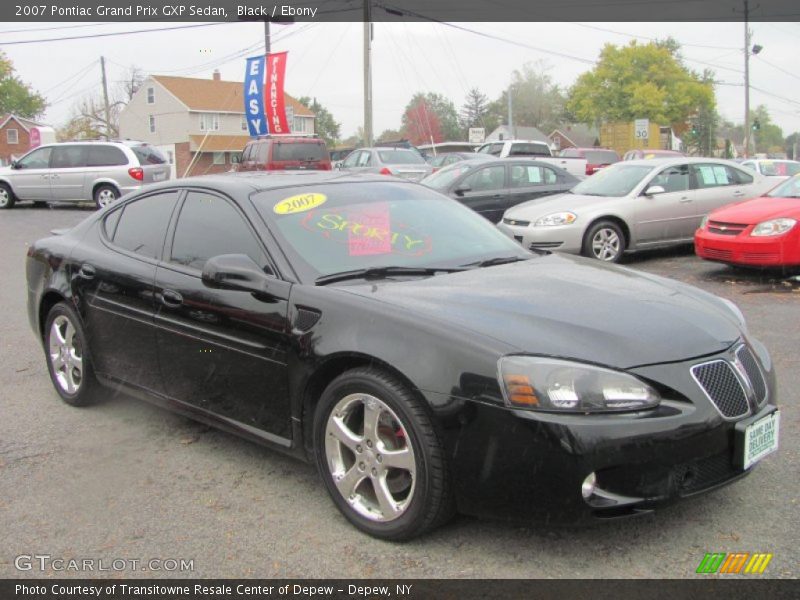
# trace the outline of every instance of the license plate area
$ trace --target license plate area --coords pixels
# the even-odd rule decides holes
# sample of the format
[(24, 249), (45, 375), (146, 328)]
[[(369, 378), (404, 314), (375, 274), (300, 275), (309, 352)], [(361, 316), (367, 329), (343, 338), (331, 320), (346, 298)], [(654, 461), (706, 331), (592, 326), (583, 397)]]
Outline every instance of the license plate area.
[(776, 410), (769, 414), (754, 421), (745, 421), (736, 424), (735, 461), (737, 466), (745, 470), (749, 468), (765, 457), (778, 449), (779, 439), (779, 432), (780, 412)]

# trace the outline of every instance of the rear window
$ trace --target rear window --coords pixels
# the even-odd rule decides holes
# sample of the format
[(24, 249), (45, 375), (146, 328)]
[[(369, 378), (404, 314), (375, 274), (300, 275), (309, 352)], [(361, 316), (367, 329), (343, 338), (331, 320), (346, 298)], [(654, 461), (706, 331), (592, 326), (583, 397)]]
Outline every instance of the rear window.
[(610, 164), (619, 161), (619, 158), (616, 152), (612, 151), (593, 150), (584, 152), (587, 162), (591, 164)]
[(118, 166), (127, 165), (128, 161), (124, 153), (118, 148), (114, 146), (102, 145), (98, 145), (89, 147), (87, 161), (87, 165), (91, 167), (96, 166)]
[(322, 143), (307, 143), (303, 142), (287, 143), (276, 142), (273, 144), (272, 161), (321, 161), (328, 160), (327, 148)]
[(139, 145), (131, 146), (131, 149), (134, 153), (142, 166), (149, 165), (156, 165), (165, 164), (167, 160), (163, 153), (155, 147), (147, 144), (143, 144)]
[(515, 143), (511, 145), (509, 156), (551, 156), (549, 148), (546, 144), (520, 143)]
[(426, 164), (426, 162), (422, 156), (412, 151), (390, 150), (382, 150), (378, 152), (380, 160), (383, 164)]
[(761, 162), (761, 173), (768, 176), (792, 176), (800, 172), (800, 163), (780, 162)]

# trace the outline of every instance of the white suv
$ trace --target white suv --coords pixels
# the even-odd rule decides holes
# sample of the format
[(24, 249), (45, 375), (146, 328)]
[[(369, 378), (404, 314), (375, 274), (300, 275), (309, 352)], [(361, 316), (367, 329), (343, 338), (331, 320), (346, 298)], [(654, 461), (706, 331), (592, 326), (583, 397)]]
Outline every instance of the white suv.
[(13, 207), (16, 201), (30, 200), (37, 204), (45, 204), (51, 202), (74, 202), (93, 201), (99, 209), (147, 183), (165, 180), (170, 177), (170, 166), (164, 156), (157, 148), (146, 143), (127, 141), (79, 141), (44, 145), (32, 150), (8, 167), (0, 168), (0, 209)]

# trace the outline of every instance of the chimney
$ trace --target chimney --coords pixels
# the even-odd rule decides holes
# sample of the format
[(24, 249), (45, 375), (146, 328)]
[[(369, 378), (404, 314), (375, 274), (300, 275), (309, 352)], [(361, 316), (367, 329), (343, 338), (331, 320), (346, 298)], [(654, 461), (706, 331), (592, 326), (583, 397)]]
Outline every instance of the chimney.
[(212, 77), (214, 81), (220, 81), (221, 79), (221, 75), (219, 69), (215, 69)]

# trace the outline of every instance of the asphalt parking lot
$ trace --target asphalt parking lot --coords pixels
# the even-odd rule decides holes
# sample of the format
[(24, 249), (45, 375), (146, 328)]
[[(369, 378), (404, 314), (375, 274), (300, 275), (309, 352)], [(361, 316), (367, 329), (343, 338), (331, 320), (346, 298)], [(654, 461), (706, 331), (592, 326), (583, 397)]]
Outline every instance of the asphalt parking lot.
[[(698, 260), (688, 248), (648, 253), (626, 259), (626, 266), (684, 281), (736, 302), (748, 319), (750, 331), (770, 348), (777, 370), (782, 414), (780, 452), (766, 459), (749, 477), (733, 485), (645, 517), (576, 530), (521, 523), (508, 524), (462, 517), (421, 539), (400, 545), (373, 540), (348, 525), (329, 499), (313, 467), (133, 399), (111, 393), (106, 401), (92, 408), (74, 409), (61, 402), (52, 388), (41, 349), (27, 322), (24, 263), (26, 243), (46, 235), (50, 229), (73, 225), (92, 212), (81, 208), (32, 208), (24, 206), (0, 213), (0, 251), (3, 257), (0, 285), (0, 522), (4, 542), (0, 560), (0, 577), (109, 575), (122, 576), (263, 577), (466, 577), (470, 578), (595, 577), (690, 578), (706, 552), (771, 552), (774, 556), (763, 577), (797, 577), (800, 572), (800, 434), (800, 286), (778, 274), (740, 271)], [(155, 572), (126, 569), (120, 572), (94, 573), (19, 571), (14, 557), (35, 554), (64, 558), (193, 560), (193, 572)]]

